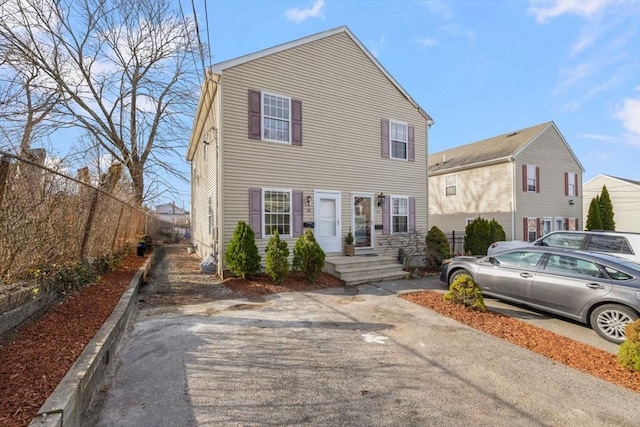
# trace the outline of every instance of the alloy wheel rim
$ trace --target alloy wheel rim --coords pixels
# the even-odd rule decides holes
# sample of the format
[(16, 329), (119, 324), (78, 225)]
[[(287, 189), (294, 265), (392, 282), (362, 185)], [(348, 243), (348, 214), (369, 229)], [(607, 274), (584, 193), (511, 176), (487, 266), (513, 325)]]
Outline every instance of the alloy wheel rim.
[(632, 320), (629, 316), (622, 312), (614, 310), (606, 310), (598, 315), (597, 320), (598, 328), (608, 336), (617, 339), (623, 339), (626, 337), (625, 333), (625, 329), (628, 324), (632, 322)]

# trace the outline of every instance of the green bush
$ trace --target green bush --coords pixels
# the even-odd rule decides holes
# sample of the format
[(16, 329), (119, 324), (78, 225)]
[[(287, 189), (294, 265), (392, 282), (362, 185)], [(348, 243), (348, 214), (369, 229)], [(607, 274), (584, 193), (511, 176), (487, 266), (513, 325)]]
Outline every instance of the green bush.
[(290, 268), (288, 259), (289, 255), (289, 250), (286, 241), (280, 239), (277, 229), (269, 240), (266, 250), (266, 272), (272, 279), (275, 283), (280, 284), (286, 279)]
[(480, 287), (469, 275), (459, 275), (451, 285), (449, 292), (445, 294), (444, 299), (448, 301), (466, 306), (478, 311), (485, 312), (488, 310), (487, 309), (482, 296)]
[(497, 241), (502, 241), (506, 240), (506, 235), (502, 226), (494, 219), (492, 219), (489, 224), (490, 225), (491, 235), (487, 248), (492, 244)]
[(449, 242), (446, 236), (437, 226), (433, 226), (429, 231), (425, 239), (426, 267), (430, 269), (438, 269), (444, 260), (451, 257)]
[(466, 237), (464, 249), (467, 254), (478, 255), (485, 255), (490, 245), (496, 241), (505, 240), (505, 234), (501, 225), (494, 219), (490, 222), (480, 216), (466, 226)]
[(294, 247), (293, 266), (293, 270), (304, 272), (306, 281), (311, 284), (320, 276), (325, 259), (325, 253), (315, 239), (312, 231), (308, 228), (304, 233), (297, 241)]
[(623, 367), (640, 372), (640, 318), (634, 322), (629, 324), (625, 329), (626, 339), (620, 346), (617, 357), (619, 362)]
[(225, 254), (225, 261), (226, 265), (232, 273), (244, 279), (248, 276), (258, 273), (260, 270), (260, 264), (261, 258), (258, 252), (258, 249), (255, 243), (255, 235), (252, 229), (243, 221), (239, 221), (234, 231), (233, 237), (230, 241)]

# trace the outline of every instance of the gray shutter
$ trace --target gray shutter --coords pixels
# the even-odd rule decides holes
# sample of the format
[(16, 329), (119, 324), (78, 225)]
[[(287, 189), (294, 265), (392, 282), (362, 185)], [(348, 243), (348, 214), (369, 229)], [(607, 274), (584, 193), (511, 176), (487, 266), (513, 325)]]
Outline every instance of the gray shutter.
[(262, 189), (249, 189), (249, 207), (250, 221), (249, 225), (254, 232), (257, 238), (262, 238)]
[(302, 101), (298, 100), (291, 100), (291, 104), (292, 114), (291, 113), (292, 121), (292, 145), (298, 146), (302, 146)]
[(261, 140), (261, 91), (249, 90), (249, 100), (248, 104), (249, 114), (249, 131), (248, 138)]
[(382, 235), (386, 235), (390, 234), (391, 227), (390, 226), (390, 197), (386, 196), (383, 204), (382, 211), (383, 226)]
[(408, 201), (409, 204), (408, 229), (409, 232), (415, 232), (415, 220), (416, 212), (415, 203), (415, 199), (414, 197), (410, 197)]
[(408, 125), (408, 161), (413, 162), (415, 161), (415, 152), (414, 133), (414, 126), (412, 125)]
[(536, 167), (536, 193), (539, 193), (540, 191), (540, 171), (539, 167)]
[(303, 191), (292, 191), (292, 200), (293, 222), (293, 237), (298, 237), (302, 235), (303, 229)]
[(381, 119), (381, 152), (383, 158), (389, 158), (389, 119)]

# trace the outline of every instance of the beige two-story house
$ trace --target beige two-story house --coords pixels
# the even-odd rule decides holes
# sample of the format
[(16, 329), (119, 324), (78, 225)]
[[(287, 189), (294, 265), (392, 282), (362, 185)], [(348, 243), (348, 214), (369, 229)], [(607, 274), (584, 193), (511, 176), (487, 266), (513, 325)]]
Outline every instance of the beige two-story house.
[(288, 242), (291, 249), (305, 228), (310, 228), (327, 255), (342, 253), (346, 233), (353, 231), (357, 251), (370, 253), (391, 252), (383, 242), (382, 237), (427, 229), (427, 131), (433, 120), (346, 27), (340, 27), (216, 64), (210, 68), (202, 92), (187, 153), (192, 169), (192, 242), (201, 257), (214, 256), (219, 274), (224, 270), (224, 254), (238, 221), (246, 221), (255, 232), (256, 242), (264, 261), (264, 248), (275, 230)]
[(429, 226), (436, 226), (446, 233), (463, 233), (467, 224), (479, 216), (489, 220), (494, 219), (500, 223), (505, 231), (507, 240), (519, 240), (532, 241), (553, 230), (582, 230), (582, 199), (580, 185), (584, 169), (553, 121), (552, 121), (429, 155)]
[(593, 199), (601, 194), (604, 186), (607, 188), (613, 207), (616, 231), (627, 232), (635, 232), (640, 233), (640, 182), (634, 180), (612, 176), (604, 174), (600, 174), (583, 184), (583, 213), (584, 217), (583, 221), (586, 223), (590, 204)]

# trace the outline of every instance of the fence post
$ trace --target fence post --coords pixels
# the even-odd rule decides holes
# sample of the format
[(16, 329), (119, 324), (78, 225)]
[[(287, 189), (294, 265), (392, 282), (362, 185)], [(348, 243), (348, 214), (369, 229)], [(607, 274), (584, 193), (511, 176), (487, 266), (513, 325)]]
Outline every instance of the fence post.
[(451, 253), (453, 254), (457, 253), (455, 252), (456, 246), (456, 240), (455, 231), (452, 231), (452, 239), (450, 245), (451, 243)]
[(80, 251), (80, 259), (84, 259), (90, 233), (95, 213), (97, 203), (99, 195), (99, 191), (100, 190), (96, 189), (93, 196), (84, 230), (83, 238)]
[(3, 155), (0, 159), (0, 205), (1, 205), (3, 198), (8, 178), (8, 174), (10, 163), (10, 159)]

